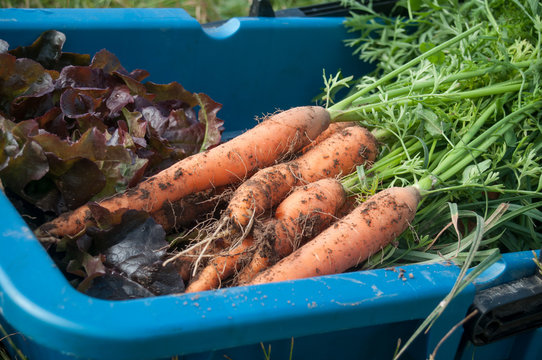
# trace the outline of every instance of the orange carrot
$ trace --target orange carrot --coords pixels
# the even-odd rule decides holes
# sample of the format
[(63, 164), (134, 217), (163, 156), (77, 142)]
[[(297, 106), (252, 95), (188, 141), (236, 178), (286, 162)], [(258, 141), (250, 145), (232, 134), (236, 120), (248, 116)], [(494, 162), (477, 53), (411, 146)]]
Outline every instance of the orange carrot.
[(298, 184), (306, 184), (324, 178), (350, 174), (359, 166), (364, 164), (369, 165), (374, 161), (378, 153), (378, 144), (376, 139), (371, 132), (364, 128), (359, 126), (351, 126), (333, 135), (319, 144), (310, 151), (298, 158), (293, 163), (292, 168), (298, 180)]
[(357, 166), (372, 162), (377, 156), (377, 143), (375, 138), (367, 129), (357, 126), (353, 126), (342, 130), (326, 139), (301, 156), (293, 160), (260, 170), (253, 176), (238, 187), (233, 196), (226, 210), (224, 218), (242, 228), (246, 228), (253, 216), (258, 216), (281, 201), (293, 187), (313, 182), (325, 178), (334, 177), (351, 173)]
[(297, 182), (295, 175), (291, 168), (292, 162), (286, 162), (277, 164), (259, 171), (254, 175), (239, 186), (233, 195), (227, 207), (223, 218), (236, 224), (241, 228), (245, 228), (250, 222), (255, 215), (261, 215), (278, 203), (290, 192)]
[(258, 284), (290, 280), (315, 276), (341, 273), (355, 266), (387, 245), (404, 231), (413, 219), (420, 199), (419, 190), (414, 186), (402, 188), (398, 187), (389, 188), (378, 193), (367, 200), (342, 219), (322, 232), (290, 255), (256, 276), (249, 284)]
[(190, 293), (214, 289), (218, 288), (223, 280), (231, 276), (237, 268), (240, 263), (240, 257), (248, 251), (253, 245), (254, 241), (252, 237), (247, 236), (240, 244), (225, 254), (213, 258), (210, 262), (187, 287), (185, 291), (186, 293)]
[(237, 277), (237, 281), (240, 285), (247, 283), (258, 273), (273, 263), (286, 256), (303, 244), (306, 240), (311, 239), (332, 223), (335, 219), (335, 215), (344, 204), (346, 199), (345, 191), (338, 180), (326, 178), (295, 189), (276, 209), (274, 220), (265, 228), (269, 230), (264, 231), (263, 241), (259, 242), (265, 247), (271, 246), (271, 250), (259, 249), (254, 255), (250, 263), (243, 267)]
[[(241, 270), (237, 281), (242, 284), (242, 279), (250, 280), (259, 270), (267, 267), (271, 258), (274, 260), (285, 256), (290, 253), (305, 239), (311, 238), (331, 223), (337, 210), (345, 203), (345, 192), (340, 182), (334, 179), (323, 179), (314, 183), (295, 189), (277, 208), (275, 218), (265, 222), (262, 226), (263, 230), (258, 233), (264, 234), (258, 242), (265, 243), (263, 247), (272, 246), (271, 254), (264, 254), (262, 247), (254, 253), (251, 262)], [(198, 275), (190, 284), (185, 292), (191, 292), (208, 290), (218, 287), (222, 281), (233, 274), (240, 266), (241, 261), (240, 254), (246, 253), (249, 248), (253, 246), (253, 238), (243, 240), (239, 246), (213, 259)]]
[[(288, 154), (294, 153), (315, 139), (319, 134), (329, 126), (330, 116), (325, 108), (309, 106), (295, 108), (273, 115), (253, 128), (226, 143), (184, 159), (139, 184), (126, 192), (101, 201), (99, 205), (113, 212), (129, 209), (144, 210), (152, 213), (162, 207), (165, 202), (177, 200), (187, 195), (217, 186), (225, 185), (245, 178), (255, 169), (267, 167)], [(94, 223), (89, 207), (85, 205), (69, 213), (65, 213), (54, 220), (41, 226), (35, 233), (39, 237), (74, 235)]]
[(328, 138), (332, 135), (343, 130), (344, 129), (351, 126), (355, 126), (357, 124), (354, 122), (336, 122), (330, 124), (328, 128), (321, 133), (316, 139), (302, 149), (301, 148), (300, 155), (305, 153), (324, 140)]

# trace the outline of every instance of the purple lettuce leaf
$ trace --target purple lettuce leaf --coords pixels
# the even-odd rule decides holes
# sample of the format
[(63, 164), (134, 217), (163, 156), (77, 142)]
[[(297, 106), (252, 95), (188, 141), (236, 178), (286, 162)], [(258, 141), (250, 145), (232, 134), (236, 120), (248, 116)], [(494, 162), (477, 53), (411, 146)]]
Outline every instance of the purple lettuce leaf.
[(11, 55), (5, 53), (0, 55), (0, 111), (8, 115), (10, 114), (11, 101), (19, 97), (39, 97), (52, 91), (52, 77), (39, 63), (33, 60), (24, 58), (18, 59)]
[(8, 163), (0, 172), (0, 176), (4, 186), (9, 188), (21, 196), (26, 197), (25, 188), (30, 182), (39, 180), (45, 176), (49, 171), (49, 165), (46, 157), (41, 147), (35, 141), (29, 140), (19, 149), (17, 154), (9, 158)]
[(142, 298), (155, 296), (152, 292), (146, 289), (138, 283), (127, 278), (117, 273), (108, 270), (105, 275), (94, 278), (91, 285), (87, 290), (83, 290), (83, 292), (92, 297), (108, 300), (122, 300)]
[(104, 259), (103, 255), (92, 256), (88, 254), (83, 252), (82, 255), (82, 259), (78, 261), (74, 259), (70, 260), (67, 266), (66, 271), (75, 275), (83, 277), (83, 280), (78, 284), (77, 289), (82, 292), (86, 292), (92, 285), (92, 284), (95, 279), (106, 275), (107, 270), (103, 263)]
[(105, 102), (106, 106), (110, 113), (110, 117), (119, 116), (122, 110), (127, 106), (134, 103), (134, 98), (131, 94), (128, 86), (119, 85), (114, 88), (109, 96)]
[(92, 245), (92, 239), (88, 236), (84, 234), (74, 241), (69, 241), (67, 238), (62, 240), (50, 254), (53, 259), (64, 273), (72, 285), (82, 292), (86, 291), (96, 279), (106, 274), (106, 268), (104, 264), (105, 259), (102, 254), (94, 255), (89, 254), (89, 250)]
[(56, 186), (67, 209), (71, 210), (85, 204), (104, 188), (106, 184), (106, 178), (96, 163), (86, 158), (77, 158), (64, 161), (51, 154), (47, 154), (50, 166), (50, 175)]
[(163, 102), (173, 100), (177, 100), (181, 101), (186, 104), (190, 108), (199, 105), (195, 95), (185, 89), (182, 85), (177, 82), (172, 82), (168, 84), (158, 84), (151, 82), (147, 82), (145, 86), (148, 92), (156, 95), (154, 99), (155, 102)]
[(40, 63), (43, 66), (51, 70), (61, 57), (63, 46), (66, 40), (66, 36), (61, 32), (54, 30), (49, 30), (44, 32), (29, 46), (20, 46), (10, 51), (10, 53), (18, 58), (28, 58)]
[(198, 118), (200, 122), (205, 128), (205, 136), (201, 146), (200, 151), (204, 151), (220, 142), (221, 135), (223, 131), (223, 121), (217, 118), (217, 112), (221, 109), (222, 105), (214, 101), (206, 94), (201, 93), (197, 95), (198, 101), (200, 108)]
[(59, 102), (61, 110), (66, 117), (73, 118), (78, 118), (87, 115), (94, 115), (98, 110), (108, 92), (108, 89), (78, 88), (69, 88), (62, 92)]
[[(135, 282), (155, 296), (182, 292), (184, 288), (184, 283), (174, 266), (163, 267), (162, 262), (166, 254), (167, 242), (163, 228), (159, 225), (145, 212), (128, 211), (119, 218), (114, 219), (107, 215), (107, 210), (102, 209), (99, 216), (103, 219), (102, 223), (108, 223), (104, 228), (91, 227), (82, 237), (90, 239), (91, 245), (81, 251), (87, 251), (93, 257), (102, 256), (103, 264), (109, 273), (116, 276), (111, 279), (103, 278), (97, 283), (100, 288), (105, 287), (111, 289), (118, 288), (114, 284), (107, 284), (108, 281), (119, 281), (119, 276), (128, 280), (123, 282)], [(120, 292), (114, 291), (106, 297), (125, 298)], [(95, 294), (96, 289), (91, 290), (94, 285), (88, 289), (91, 294)], [(95, 208), (93, 211), (96, 215), (100, 210)], [(79, 273), (84, 276), (89, 274)]]
[(66, 66), (61, 70), (58, 78), (55, 84), (56, 88), (62, 90), (69, 88), (84, 88), (103, 89), (107, 89), (111, 82), (115, 83), (114, 79), (107, 75), (100, 69), (96, 69), (86, 66)]
[(146, 88), (144, 84), (133, 78), (129, 74), (125, 74), (115, 70), (112, 74), (116, 77), (123, 81), (124, 83), (130, 90), (133, 95), (147, 99), (151, 101), (154, 99), (155, 95), (151, 93), (148, 93)]
[[(44, 32), (32, 45), (0, 53), (0, 114), (4, 119), (0, 135), (0, 144), (10, 147), (11, 151), (2, 153), (0, 160), (0, 178), (11, 191), (44, 211), (57, 213), (71, 209), (87, 201), (95, 201), (134, 186), (145, 177), (150, 176), (179, 160), (220, 143), (223, 122), (216, 115), (221, 106), (205, 95), (188, 92), (180, 83), (157, 84), (152, 82), (141, 83), (150, 74), (141, 68), (128, 72), (116, 56), (105, 49), (98, 52), (92, 57), (62, 52), (65, 36), (57, 31)], [(84, 185), (85, 171), (90, 185)]]
[(107, 74), (112, 74), (115, 72), (128, 76), (136, 81), (140, 82), (149, 76), (149, 72), (145, 70), (139, 69), (133, 70), (132, 72), (128, 72), (121, 64), (120, 60), (112, 53), (105, 49), (102, 49), (95, 54), (90, 65), (91, 68), (99, 69), (103, 70)]
[(13, 100), (10, 107), (10, 114), (17, 119), (24, 120), (34, 119), (45, 115), (50, 109), (54, 107), (52, 88), (51, 91), (44, 94), (19, 96)]

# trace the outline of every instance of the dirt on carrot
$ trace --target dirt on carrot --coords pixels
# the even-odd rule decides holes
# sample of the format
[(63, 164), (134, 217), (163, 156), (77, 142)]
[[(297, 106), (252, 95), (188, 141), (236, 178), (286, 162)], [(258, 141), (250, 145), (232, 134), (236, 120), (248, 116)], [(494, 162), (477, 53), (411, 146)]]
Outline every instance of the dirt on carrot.
[(248, 258), (252, 252), (252, 248), (254, 245), (254, 239), (250, 236), (248, 236), (238, 245), (211, 259), (208, 265), (199, 272), (196, 278), (191, 281), (185, 292), (189, 293), (215, 289), (219, 287), (223, 281), (233, 274), (243, 262), (243, 257)]
[[(314, 140), (329, 124), (329, 115), (324, 108), (312, 106), (289, 109), (271, 116), (251, 129), (231, 140), (204, 152), (193, 155), (180, 161), (125, 192), (104, 200), (98, 204), (111, 212), (130, 209), (154, 212), (161, 208), (167, 201), (175, 201), (187, 195), (218, 186), (222, 186), (243, 180), (255, 169), (267, 167), (288, 154), (294, 153)], [(50, 237), (73, 236), (94, 223), (89, 208), (85, 205), (71, 212), (63, 214), (54, 220), (43, 225), (35, 232), (40, 239), (52, 240)], [(160, 185), (169, 184), (165, 190), (160, 189)]]
[(346, 195), (341, 183), (334, 179), (326, 178), (295, 189), (276, 209), (274, 219), (265, 223), (264, 227), (255, 227), (254, 232), (254, 237), (259, 239), (258, 248), (250, 263), (243, 267), (236, 279), (238, 284), (246, 284), (260, 272), (283, 258), (315, 236), (337, 219), (336, 214), (345, 205)]
[(304, 154), (305, 153), (324, 140), (348, 127), (352, 126), (356, 126), (356, 122), (336, 122), (330, 124), (328, 128), (321, 133), (317, 138), (308, 145), (301, 149), (300, 154)]
[(351, 173), (358, 166), (364, 165), (368, 167), (376, 158), (378, 151), (377, 142), (373, 135), (366, 129), (358, 126), (351, 126), (333, 134), (296, 159), (260, 170), (252, 177), (239, 186), (228, 205), (223, 221), (244, 228), (248, 226), (251, 220), (279, 203), (291, 191), (293, 187), (311, 183), (324, 178), (331, 178)]
[(198, 223), (202, 223), (210, 219), (223, 209), (229, 200), (234, 188), (227, 186), (205, 190), (194, 194), (190, 194), (176, 201), (164, 203), (162, 207), (150, 215), (156, 222), (162, 226), (167, 233), (192, 227)]
[(355, 266), (377, 252), (402, 233), (413, 219), (420, 199), (419, 191), (414, 187), (393, 187), (382, 191), (368, 199), (346, 216), (311, 240), (287, 257), (255, 277), (249, 284), (257, 284), (297, 279), (321, 275), (341, 273)]

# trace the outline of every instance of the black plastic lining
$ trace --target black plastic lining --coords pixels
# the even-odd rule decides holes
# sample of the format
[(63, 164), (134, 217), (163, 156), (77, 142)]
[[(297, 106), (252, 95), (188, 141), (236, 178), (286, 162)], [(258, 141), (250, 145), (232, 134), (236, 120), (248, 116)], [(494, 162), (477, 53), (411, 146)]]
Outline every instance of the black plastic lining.
[[(253, 17), (348, 17), (353, 11), (351, 8), (343, 6), (340, 1), (329, 2), (320, 4), (302, 7), (285, 9), (274, 11), (271, 0), (253, 0), (249, 12), (248, 16)], [(394, 12), (397, 0), (375, 0), (373, 3), (373, 11), (386, 15), (406, 15), (406, 9), (400, 9), (396, 12)], [(203, 27), (208, 28), (218, 27), (228, 20), (218, 21), (202, 24)]]
[[(321, 4), (282, 10), (278, 10), (274, 13), (276, 17), (303, 16), (308, 17), (346, 17), (351, 13), (352, 9), (343, 6), (340, 1), (335, 1)], [(390, 15), (397, 1), (397, 0), (382, 0), (373, 2), (373, 8), (375, 12)]]

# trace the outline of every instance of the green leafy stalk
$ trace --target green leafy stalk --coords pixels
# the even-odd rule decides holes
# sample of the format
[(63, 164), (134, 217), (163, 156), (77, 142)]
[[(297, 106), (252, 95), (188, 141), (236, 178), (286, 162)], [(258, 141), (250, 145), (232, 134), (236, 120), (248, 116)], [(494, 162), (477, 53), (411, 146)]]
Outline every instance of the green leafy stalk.
[(418, 64), (423, 60), (428, 58), (434, 55), (474, 33), (482, 27), (481, 23), (460, 34), (455, 37), (415, 58), (393, 71), (380, 78), (379, 80), (337, 103), (330, 108), (332, 118), (339, 116), (334, 114), (334, 110), (341, 110), (347, 107), (355, 100), (381, 85), (384, 84), (393, 79), (399, 74)]
[[(454, 2), (440, 1), (437, 7), (422, 2), (416, 9), (411, 8), (411, 18), (381, 16), (365, 5), (348, 4), (366, 12), (362, 15), (354, 14), (346, 22), (352, 31), (360, 31), (360, 38), (349, 41), (362, 59), (380, 59), (374, 72), (358, 79), (344, 78), (326, 82), (326, 105), (333, 103), (329, 98), (338, 88), (351, 87), (350, 94), (328, 108), (334, 121), (356, 121), (370, 129), (382, 145), (381, 155), (370, 168), (361, 169), (343, 178), (342, 182), (347, 191), (359, 196), (360, 200), (390, 186), (417, 186), (424, 197), (411, 227), (397, 241), (369, 260), (365, 267), (386, 266), (442, 259), (442, 252), (455, 248), (454, 261), (465, 263), (467, 247), (457, 245), (457, 234), (468, 232), (472, 225), (465, 212), (466, 208), (485, 217), (496, 205), (491, 198), (499, 198), (512, 209), (516, 206), (527, 206), (540, 197), (538, 192), (542, 187), (542, 144), (541, 128), (537, 119), (542, 106), (540, 46), (542, 28), (537, 8), (515, 0), (514, 5), (500, 0)], [(542, 245), (542, 237), (534, 222), (538, 212), (511, 212), (513, 218), (493, 229), (482, 242), (473, 263), (480, 262), (494, 250), (509, 249), (516, 243), (516, 250)], [(447, 204), (457, 204), (459, 217), (452, 225), (447, 218), (450, 209)], [(528, 233), (530, 237), (521, 241), (517, 240)]]

